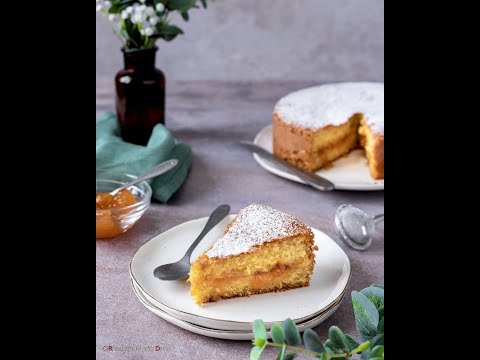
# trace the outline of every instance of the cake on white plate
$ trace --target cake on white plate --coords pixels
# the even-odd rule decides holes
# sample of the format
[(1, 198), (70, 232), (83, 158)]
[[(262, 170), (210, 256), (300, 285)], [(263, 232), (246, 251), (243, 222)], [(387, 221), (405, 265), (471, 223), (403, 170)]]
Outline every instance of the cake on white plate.
[(314, 243), (314, 235), (312, 229), (294, 217), (264, 205), (253, 204), (241, 210), (228, 226), (223, 237), (218, 240), (211, 249), (198, 258), (191, 266), (189, 281), (191, 285), (191, 294), (194, 300), (198, 304), (231, 298), (276, 291), (282, 291), (309, 285), (315, 261), (313, 251), (317, 249)]
[(276, 104), (273, 115), (273, 149), (275, 156), (305, 170), (313, 172), (325, 167), (335, 160), (347, 154), (352, 150), (358, 148), (364, 149), (371, 175), (375, 179), (384, 179), (384, 83), (358, 82), (356, 83), (345, 83), (329, 84), (310, 88), (291, 93), (283, 98)]

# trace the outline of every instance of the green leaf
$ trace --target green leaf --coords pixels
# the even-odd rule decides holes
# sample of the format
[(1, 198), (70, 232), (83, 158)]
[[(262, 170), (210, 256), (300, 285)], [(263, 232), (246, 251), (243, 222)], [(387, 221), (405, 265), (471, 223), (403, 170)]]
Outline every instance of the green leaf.
[(376, 287), (370, 287), (362, 290), (361, 289), (361, 293), (365, 295), (375, 306), (377, 309), (383, 306), (384, 306), (384, 289), (383, 289)]
[(271, 328), (270, 333), (271, 331), (271, 336), (273, 341), (278, 344), (283, 344), (285, 340), (285, 334), (283, 329), (278, 323), (274, 323)]
[(253, 345), (262, 347), (263, 346), (264, 346), (267, 341), (266, 339), (260, 338), (256, 338), (252, 341)]
[(377, 333), (377, 328), (379, 321), (379, 316), (378, 311), (374, 304), (363, 294), (353, 290), (352, 295), (352, 302), (354, 310), (356, 326), (362, 340), (363, 341), (368, 341), (372, 339)]
[(350, 351), (357, 348), (360, 344), (356, 340), (349, 336), (350, 335), (345, 334), (345, 337), (350, 347)]
[(283, 327), (285, 336), (285, 340), (287, 344), (293, 346), (297, 346), (301, 345), (301, 338), (297, 327), (293, 321), (289, 318), (287, 318), (283, 323)]
[(297, 354), (295, 353), (287, 353), (289, 354), (285, 354), (283, 360), (292, 360), (296, 358), (297, 356)]
[(359, 353), (363, 352), (367, 350), (371, 347), (371, 343), (367, 341), (359, 345), (359, 346), (352, 350), (352, 353)]
[(328, 353), (322, 353), (321, 356), (317, 357), (318, 359), (323, 360), (329, 360), (329, 358), (327, 354)]
[(366, 350), (362, 352), (360, 359), (363, 360), (369, 360), (370, 358), (369, 353), (371, 352), (368, 350)]
[(283, 345), (278, 355), (276, 360), (284, 360), (284, 357), (286, 349), (286, 344), (283, 344)]
[(334, 354), (337, 353), (343, 352), (342, 350), (338, 348), (332, 343), (330, 339), (327, 339), (324, 345), (326, 352)]
[(258, 319), (253, 322), (253, 333), (255, 338), (259, 338), (262, 339), (267, 340), (267, 332), (263, 320), (259, 319)]
[(343, 349), (349, 351), (356, 347), (350, 348), (350, 345), (342, 331), (336, 326), (331, 326), (329, 330), (329, 338), (334, 346), (340, 349)]
[(378, 334), (378, 335), (374, 337), (371, 341), (371, 346), (372, 348), (378, 345), (384, 345), (384, 334)]
[(384, 289), (384, 284), (372, 284), (371, 287), (377, 287), (383, 289)]
[(256, 346), (252, 348), (250, 355), (250, 360), (258, 360), (260, 357), (265, 347), (266, 346), (260, 347)]
[(187, 11), (185, 11), (181, 12), (181, 14), (182, 17), (185, 21), (189, 21), (189, 15)]
[(379, 320), (379, 326), (378, 324), (377, 330), (379, 334), (383, 334), (384, 332), (384, 318), (381, 318), (380, 322)]
[(176, 38), (179, 34), (184, 34), (183, 30), (178, 27), (174, 25), (163, 24), (163, 25), (160, 30), (161, 35), (166, 41), (170, 41)]
[(204, 8), (207, 8), (207, 1), (205, 0), (201, 0), (201, 2)]
[(373, 360), (383, 360), (383, 357), (371, 357), (368, 359)]
[(313, 330), (309, 329), (308, 329), (304, 331), (303, 338), (306, 347), (310, 350), (318, 353), (322, 353), (325, 352), (325, 349), (321, 342), (319, 337)]
[(180, 12), (183, 12), (195, 7), (195, 0), (169, 0), (166, 5), (166, 7), (170, 10), (176, 10)]
[(384, 351), (384, 345), (376, 345), (370, 352), (370, 357), (381, 357), (383, 355)]
[(384, 316), (384, 306), (380, 306), (382, 307), (378, 308), (379, 316), (379, 320), (381, 320)]

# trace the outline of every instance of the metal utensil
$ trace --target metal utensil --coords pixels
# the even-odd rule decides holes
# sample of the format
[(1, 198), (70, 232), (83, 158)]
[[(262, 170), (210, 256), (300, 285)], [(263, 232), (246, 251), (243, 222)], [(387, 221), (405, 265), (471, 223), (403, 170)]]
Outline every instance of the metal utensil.
[(304, 171), (298, 168), (283, 160), (277, 158), (273, 155), (264, 149), (258, 146), (251, 142), (247, 141), (240, 141), (239, 144), (250, 150), (254, 152), (260, 156), (274, 163), (280, 167), (284, 170), (297, 176), (301, 179), (308, 185), (318, 190), (325, 191), (330, 191), (335, 189), (334, 184), (328, 180), (315, 174)]
[(160, 175), (166, 172), (175, 167), (178, 163), (178, 159), (171, 159), (163, 162), (149, 170), (141, 176), (134, 180), (122, 186), (117, 188), (110, 192), (110, 195), (114, 196), (115, 194), (136, 184), (146, 180)]
[(371, 216), (363, 211), (351, 205), (344, 204), (337, 209), (335, 219), (335, 226), (337, 233), (348, 245), (357, 250), (367, 250), (371, 245), (376, 223), (384, 219), (384, 214), (380, 214), (373, 216)]
[(174, 263), (162, 265), (158, 267), (154, 270), (154, 276), (162, 280), (177, 280), (182, 279), (188, 276), (190, 269), (190, 260), (192, 252), (208, 232), (229, 214), (230, 210), (230, 205), (221, 205), (212, 212), (203, 230), (187, 251), (183, 258)]

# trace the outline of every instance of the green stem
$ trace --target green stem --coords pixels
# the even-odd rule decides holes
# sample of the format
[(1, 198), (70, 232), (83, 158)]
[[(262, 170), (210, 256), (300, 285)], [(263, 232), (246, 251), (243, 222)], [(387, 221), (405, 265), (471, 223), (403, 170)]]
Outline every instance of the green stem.
[[(303, 348), (287, 345), (286, 344), (286, 348), (293, 351), (300, 352), (314, 356), (320, 356), (322, 353), (313, 352)], [(331, 358), (338, 358), (347, 357), (351, 355), (352, 354), (345, 352), (347, 353), (333, 354), (328, 354), (330, 359)], [(275, 347), (282, 348), (284, 344), (280, 344), (272, 343), (267, 341), (266, 345), (269, 345)]]

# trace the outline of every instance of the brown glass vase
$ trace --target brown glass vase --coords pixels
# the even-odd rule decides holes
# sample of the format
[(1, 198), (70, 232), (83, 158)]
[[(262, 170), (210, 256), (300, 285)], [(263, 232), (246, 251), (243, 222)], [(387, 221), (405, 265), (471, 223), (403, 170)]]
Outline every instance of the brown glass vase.
[(116, 110), (120, 133), (123, 140), (127, 142), (142, 145), (146, 145), (151, 135), (153, 127), (159, 123), (165, 124), (165, 78), (163, 72), (155, 68), (155, 57), (157, 48), (141, 50), (129, 50), (123, 49), (125, 68), (117, 73), (115, 80), (116, 86)]

